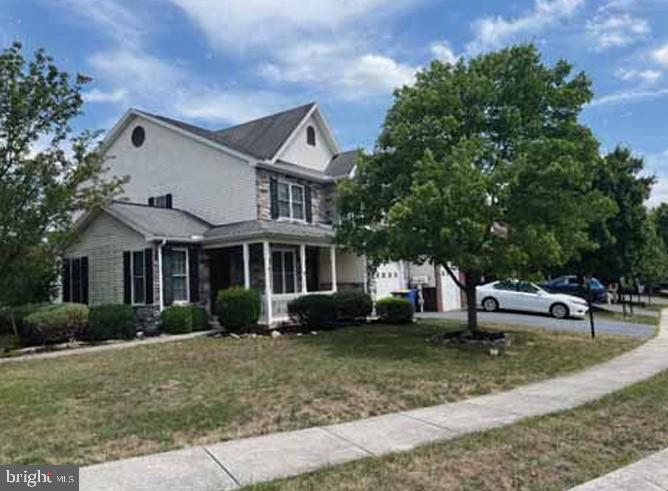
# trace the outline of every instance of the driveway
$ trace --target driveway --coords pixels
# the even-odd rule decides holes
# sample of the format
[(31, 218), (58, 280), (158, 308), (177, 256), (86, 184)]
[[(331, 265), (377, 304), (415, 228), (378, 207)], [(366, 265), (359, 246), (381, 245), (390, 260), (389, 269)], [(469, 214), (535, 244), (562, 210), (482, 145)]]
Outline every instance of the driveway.
[[(513, 325), (519, 325), (531, 328), (587, 333), (591, 332), (588, 318), (584, 320), (572, 319), (557, 319), (546, 316), (512, 312), (495, 312), (491, 313), (479, 311), (478, 316), (480, 323), (495, 323)], [(646, 338), (653, 336), (656, 327), (645, 324), (630, 323), (607, 319), (595, 318), (596, 334), (624, 335)], [(418, 317), (427, 318), (463, 320), (467, 318), (465, 311), (452, 311), (441, 313), (426, 313), (418, 314)]]

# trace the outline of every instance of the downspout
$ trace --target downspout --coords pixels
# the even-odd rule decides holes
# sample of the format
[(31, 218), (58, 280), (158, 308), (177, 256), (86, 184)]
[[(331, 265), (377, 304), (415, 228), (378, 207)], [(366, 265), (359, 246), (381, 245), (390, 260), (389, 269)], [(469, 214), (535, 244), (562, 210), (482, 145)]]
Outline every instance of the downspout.
[(162, 254), (162, 247), (166, 244), (167, 240), (163, 238), (161, 242), (158, 246), (158, 272), (159, 294), (159, 310), (161, 313), (164, 309), (164, 298), (163, 277)]

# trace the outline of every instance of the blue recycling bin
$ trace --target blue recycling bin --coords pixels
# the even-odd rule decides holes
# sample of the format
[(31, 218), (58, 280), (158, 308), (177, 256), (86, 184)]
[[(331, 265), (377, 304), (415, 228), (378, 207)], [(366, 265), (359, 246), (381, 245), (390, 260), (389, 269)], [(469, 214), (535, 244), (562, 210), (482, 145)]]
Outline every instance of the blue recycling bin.
[(401, 290), (396, 290), (391, 292), (392, 296), (399, 298), (404, 298), (410, 301), (417, 310), (418, 294), (418, 289), (403, 289)]

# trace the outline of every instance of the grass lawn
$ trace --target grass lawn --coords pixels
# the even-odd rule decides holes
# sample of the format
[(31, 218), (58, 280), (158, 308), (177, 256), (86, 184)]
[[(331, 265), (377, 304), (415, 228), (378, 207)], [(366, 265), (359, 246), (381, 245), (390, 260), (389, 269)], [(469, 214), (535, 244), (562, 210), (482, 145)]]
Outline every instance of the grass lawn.
[(0, 463), (94, 463), (185, 446), (342, 421), (440, 403), (505, 389), (599, 363), (639, 344), (638, 339), (602, 336), (593, 341), (583, 334), (513, 331), (513, 344), (504, 356), (493, 357), (483, 350), (447, 348), (425, 342), (430, 335), (460, 326), (456, 323), (426, 322), (410, 326), (372, 326), (347, 328), (312, 336), (250, 339), (208, 338), (52, 359), (0, 365)]
[(504, 428), (471, 435), (447, 442), (423, 447), (416, 450), (375, 459), (368, 459), (292, 479), (254, 486), (255, 491), (300, 490), (332, 491), (344, 489), (348, 491), (374, 489), (412, 491), (441, 490), (520, 490), (542, 491), (567, 489), (617, 469), (665, 448), (668, 441), (668, 371), (649, 380), (577, 409), (550, 416), (535, 418)]
[[(595, 319), (606, 319), (624, 322), (653, 325), (657, 325), (660, 318), (647, 315), (641, 315), (635, 314), (631, 316), (629, 312), (625, 317), (622, 313), (617, 312), (605, 311), (598, 310), (594, 314)], [(588, 317), (586, 319), (588, 322)]]

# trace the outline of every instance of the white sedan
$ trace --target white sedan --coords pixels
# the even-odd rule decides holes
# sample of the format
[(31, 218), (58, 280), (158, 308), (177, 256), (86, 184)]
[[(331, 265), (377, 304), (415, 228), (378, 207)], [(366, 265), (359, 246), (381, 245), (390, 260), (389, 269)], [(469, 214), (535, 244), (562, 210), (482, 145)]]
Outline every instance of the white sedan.
[(586, 301), (578, 297), (564, 294), (555, 294), (549, 293), (530, 282), (511, 280), (502, 280), (476, 287), (477, 306), (484, 310), (490, 312), (502, 309), (549, 314), (556, 318), (564, 318), (569, 317), (584, 318), (588, 311), (588, 307)]

